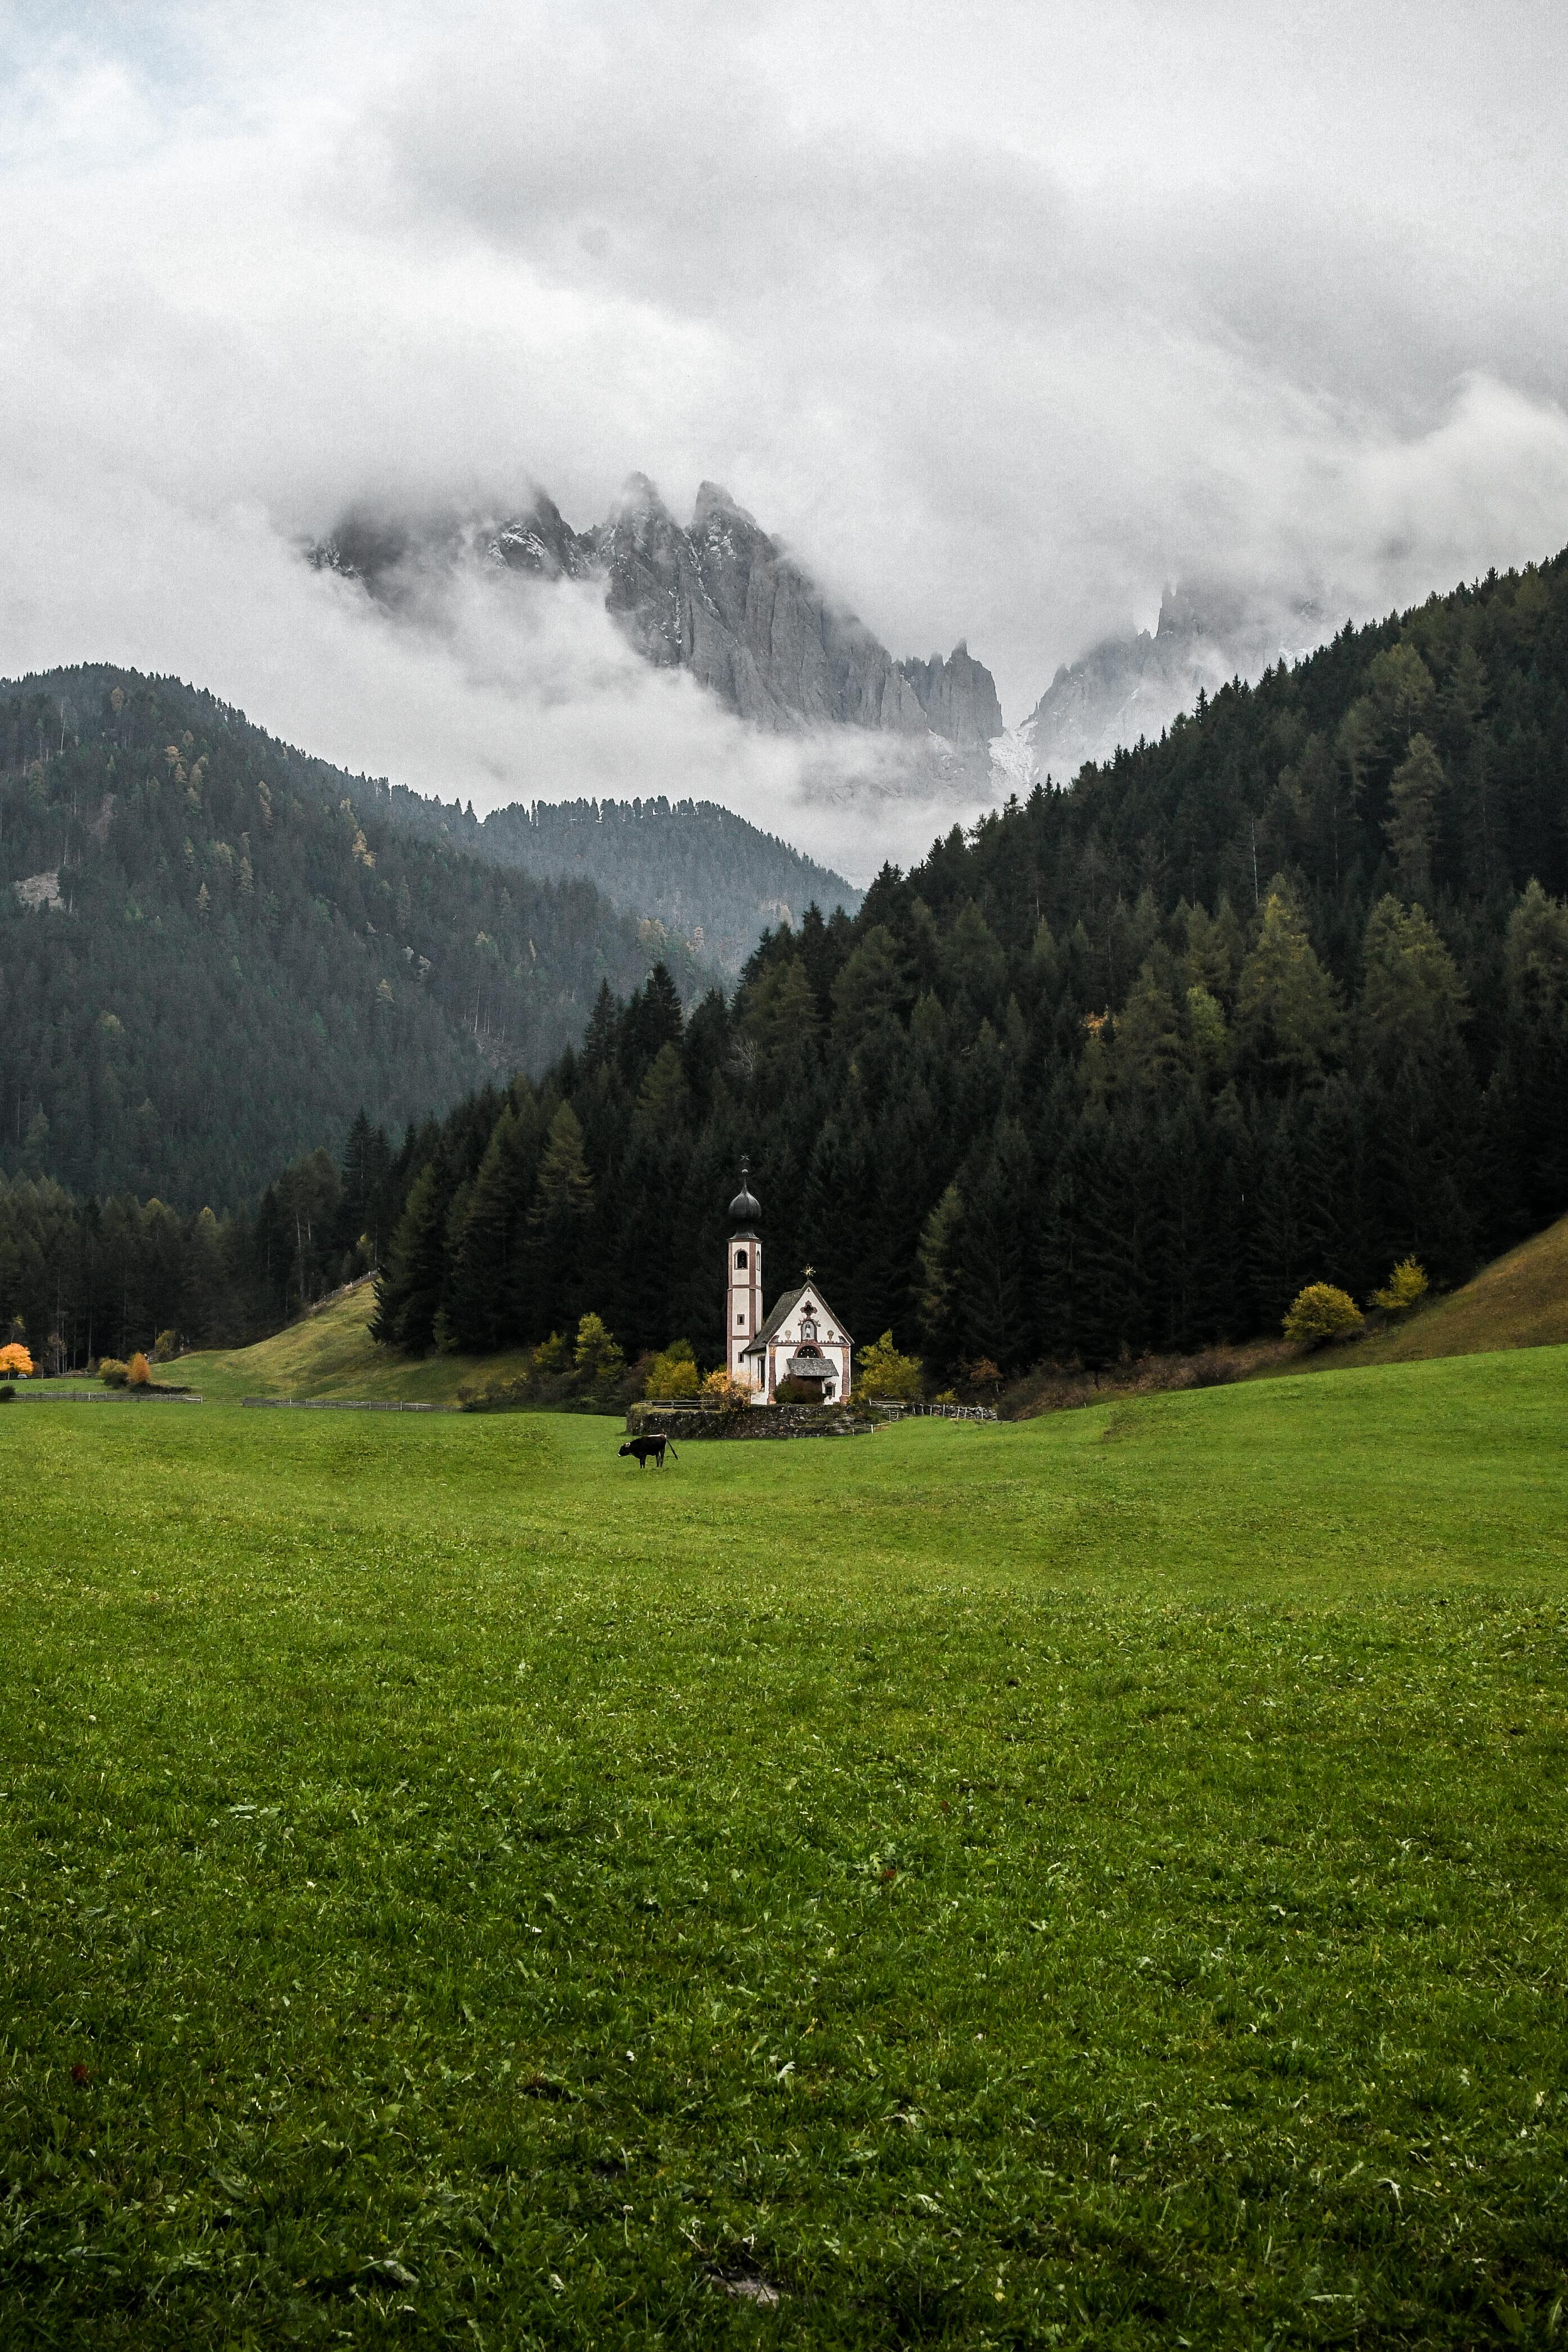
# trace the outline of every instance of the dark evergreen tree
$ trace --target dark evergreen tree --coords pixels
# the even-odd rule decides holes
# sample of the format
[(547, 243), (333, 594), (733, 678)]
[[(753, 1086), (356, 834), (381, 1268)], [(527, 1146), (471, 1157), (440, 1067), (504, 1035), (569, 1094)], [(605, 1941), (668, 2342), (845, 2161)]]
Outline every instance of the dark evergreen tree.
[(553, 1115), (542, 1154), (528, 1220), (529, 1289), (536, 1338), (573, 1325), (585, 1310), (588, 1267), (585, 1246), (589, 1219), (594, 1206), (594, 1186), (585, 1154), (583, 1126), (570, 1102), (563, 1102)]
[(442, 1307), (449, 1240), (447, 1223), (453, 1190), (438, 1157), (429, 1160), (416, 1178), (394, 1234), (386, 1266), (377, 1280), (373, 1335), (384, 1344), (415, 1353), (426, 1352), (435, 1344), (437, 1317)]

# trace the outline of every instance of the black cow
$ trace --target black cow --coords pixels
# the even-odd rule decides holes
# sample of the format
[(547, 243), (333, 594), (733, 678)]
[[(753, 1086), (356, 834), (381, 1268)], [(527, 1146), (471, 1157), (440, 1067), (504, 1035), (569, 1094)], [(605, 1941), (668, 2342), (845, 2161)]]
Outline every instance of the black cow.
[(650, 1457), (662, 1471), (667, 1445), (674, 1458), (679, 1458), (665, 1433), (661, 1432), (634, 1438), (619, 1446), (620, 1457), (634, 1456), (642, 1469)]

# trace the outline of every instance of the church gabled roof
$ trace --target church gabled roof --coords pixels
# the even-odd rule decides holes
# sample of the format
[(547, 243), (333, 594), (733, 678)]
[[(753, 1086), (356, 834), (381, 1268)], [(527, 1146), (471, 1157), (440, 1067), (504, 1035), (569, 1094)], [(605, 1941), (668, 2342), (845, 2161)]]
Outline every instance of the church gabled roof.
[(823, 1318), (832, 1324), (843, 1343), (853, 1346), (853, 1340), (841, 1320), (827, 1305), (819, 1286), (813, 1283), (804, 1283), (783, 1296), (746, 1349), (742, 1350), (742, 1356), (763, 1352), (768, 1343), (808, 1291), (813, 1292), (818, 1303), (818, 1310)]

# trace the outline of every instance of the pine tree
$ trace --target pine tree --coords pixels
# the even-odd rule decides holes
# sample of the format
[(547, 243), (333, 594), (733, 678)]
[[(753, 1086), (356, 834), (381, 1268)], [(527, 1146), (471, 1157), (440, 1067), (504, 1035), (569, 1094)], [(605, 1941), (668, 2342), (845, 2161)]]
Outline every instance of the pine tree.
[(668, 1137), (682, 1124), (689, 1105), (689, 1093), (679, 1052), (673, 1042), (668, 1042), (659, 1049), (644, 1077), (637, 1097), (636, 1117), (645, 1129), (655, 1135)]
[(1237, 1043), (1249, 1066), (1274, 1082), (1298, 1082), (1317, 1077), (1338, 1047), (1342, 1025), (1332, 985), (1314, 952), (1303, 919), (1286, 891), (1272, 887), (1263, 906), (1258, 935), (1243, 965), (1237, 987), (1235, 1027)]
[(583, 1127), (570, 1101), (563, 1103), (553, 1116), (541, 1161), (528, 1219), (530, 1285), (533, 1320), (544, 1330), (574, 1323), (584, 1310), (582, 1296), (585, 1276), (584, 1247), (587, 1225), (594, 1205), (594, 1186), (585, 1154)]
[(958, 1235), (956, 1306), (963, 1349), (969, 1359), (990, 1358), (1006, 1373), (1021, 1368), (1032, 1355), (1029, 1309), (1035, 1286), (1031, 1242), (1037, 1222), (1034, 1212), (1032, 1167), (1026, 1137), (1017, 1121), (1005, 1118), (998, 1122), (983, 1162), (963, 1180), (964, 1213)]
[(371, 1328), (376, 1341), (413, 1353), (426, 1353), (435, 1343), (436, 1318), (441, 1307), (447, 1255), (447, 1221), (450, 1197), (438, 1161), (432, 1159), (416, 1176), (393, 1237), (386, 1267), (376, 1281), (376, 1308)]
[[(1112, 1060), (1118, 1084), (1156, 1088), (1184, 1075), (1191, 1055), (1170, 987), (1146, 960), (1136, 984), (1114, 1023)], [(1205, 1003), (1218, 1012), (1217, 1003), (1205, 993)]]
[(1452, 1076), (1460, 1052), (1460, 1032), (1469, 1014), (1464, 988), (1453, 958), (1426, 913), (1418, 906), (1405, 911), (1393, 897), (1384, 897), (1369, 916), (1363, 943), (1364, 976), (1358, 1018), (1363, 1047), (1369, 1064), (1389, 1080), (1405, 1062), (1412, 1062), (1430, 1079)]
[(1283, 1314), (1299, 1289), (1318, 1269), (1313, 1245), (1314, 1200), (1306, 1143), (1311, 1110), (1299, 1097), (1271, 1105), (1265, 1110), (1259, 1133), (1249, 1220), (1250, 1269), (1259, 1320), (1267, 1326)]
[[(679, 1191), (686, 1139), (679, 1129), (668, 1129), (654, 1118), (638, 1115), (607, 1208), (611, 1240), (601, 1260), (596, 1294), (616, 1327), (623, 1332), (635, 1357), (656, 1346), (667, 1336), (672, 1309), (672, 1244), (679, 1226)], [(709, 1288), (719, 1287), (713, 1266), (722, 1263), (715, 1255), (707, 1270)], [(658, 1071), (664, 1054), (674, 1050), (666, 1046), (652, 1068)]]
[(819, 1028), (817, 998), (804, 963), (798, 957), (771, 963), (743, 992), (740, 1013), (744, 1034), (753, 1050), (757, 1073), (776, 1087), (797, 1081)]
[(961, 1342), (958, 1313), (961, 1276), (959, 1252), (965, 1207), (956, 1183), (947, 1185), (921, 1227), (918, 1255), (918, 1316), (927, 1364), (935, 1376), (947, 1376), (957, 1363)]
[(1532, 879), (1510, 915), (1505, 939), (1506, 1010), (1500, 1047), (1485, 1100), (1483, 1196), (1491, 1205), (1486, 1230), (1494, 1244), (1500, 1247), (1560, 1213), (1568, 1194), (1568, 908), (1550, 897)]
[(645, 1071), (665, 1045), (678, 1045), (685, 1024), (679, 997), (667, 966), (661, 961), (654, 966), (643, 988), (633, 994), (620, 1021), (617, 1043), (617, 1060), (627, 1083), (634, 1087), (639, 1084)]
[(620, 1024), (625, 1009), (614, 996), (607, 981), (602, 979), (584, 1039), (580, 1058), (584, 1068), (594, 1069), (614, 1060)]
[(912, 1004), (914, 993), (909, 966), (892, 932), (879, 924), (865, 931), (833, 985), (835, 1038), (845, 1050), (851, 1052), (879, 1024), (898, 1020)]
[(1432, 853), (1439, 809), (1447, 781), (1436, 746), (1426, 735), (1419, 732), (1411, 738), (1405, 758), (1394, 772), (1389, 788), (1389, 811), (1383, 828), (1407, 896), (1423, 900), (1430, 896), (1432, 881)]
[(223, 1246), (223, 1235), (212, 1209), (205, 1208), (192, 1222), (184, 1242), (179, 1327), (187, 1345), (199, 1349), (232, 1345), (242, 1337), (240, 1314)]
[(537, 1150), (530, 1152), (528, 1133), (514, 1104), (509, 1103), (499, 1117), (468, 1198), (466, 1214), (455, 1239), (447, 1293), (447, 1313), (454, 1342), (462, 1352), (484, 1354), (534, 1335), (518, 1294), (519, 1246), (536, 1174)]
[(1142, 1150), (1140, 1125), (1090, 1102), (1068, 1134), (1053, 1175), (1042, 1267), (1044, 1336), (1053, 1355), (1077, 1354), (1092, 1368), (1104, 1367), (1124, 1353), (1141, 1353), (1150, 1343), (1153, 1293), (1147, 1278), (1158, 1236), (1159, 1203), (1153, 1169)]
[(340, 1234), (336, 1238), (342, 1250), (352, 1253), (362, 1247), (372, 1266), (379, 1263), (384, 1238), (384, 1192), (393, 1158), (384, 1130), (374, 1127), (362, 1106), (352, 1126), (342, 1161)]

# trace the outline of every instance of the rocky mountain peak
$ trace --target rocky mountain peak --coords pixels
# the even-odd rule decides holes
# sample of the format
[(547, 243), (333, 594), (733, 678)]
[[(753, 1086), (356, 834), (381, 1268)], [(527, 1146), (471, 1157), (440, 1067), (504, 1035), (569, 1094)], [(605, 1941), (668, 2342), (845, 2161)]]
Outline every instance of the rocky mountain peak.
[(903, 675), (913, 688), (931, 729), (963, 750), (979, 751), (1003, 732), (1003, 719), (994, 680), (989, 671), (969, 655), (966, 640), (961, 638), (946, 660), (934, 653), (927, 662), (910, 658), (900, 665)]
[(544, 492), (499, 523), (451, 515), (426, 526), (350, 517), (313, 553), (314, 560), (362, 580), (384, 602), (396, 601), (398, 570), (436, 557), (454, 564), (477, 549), (487, 563), (544, 580), (602, 578), (606, 608), (636, 651), (657, 667), (685, 668), (738, 715), (774, 730), (847, 725), (930, 740), (943, 759), (952, 751), (972, 764), (1003, 727), (994, 681), (961, 640), (949, 656), (898, 663), (854, 614), (825, 594), (796, 560), (721, 485), (705, 479), (699, 488), (689, 527), (678, 524), (650, 477), (630, 473), (602, 525), (576, 532)]
[(488, 559), (511, 569), (526, 571), (544, 578), (581, 577), (589, 567), (590, 552), (546, 494), (538, 491), (531, 507), (519, 516), (503, 522), (487, 541), (485, 551)]
[(647, 517), (668, 519), (668, 511), (657, 487), (648, 476), (635, 470), (626, 477), (611, 509), (610, 521), (640, 520)]
[(691, 527), (692, 537), (698, 536), (712, 518), (738, 521), (751, 530), (760, 531), (761, 528), (752, 515), (737, 502), (723, 487), (705, 479), (700, 486), (697, 493)]
[(1118, 746), (1156, 740), (1180, 712), (1192, 709), (1200, 693), (1214, 695), (1235, 675), (1252, 680), (1274, 662), (1299, 659), (1321, 637), (1321, 615), (1311, 603), (1257, 604), (1230, 583), (1194, 583), (1164, 588), (1155, 630), (1128, 630), (1097, 643), (1072, 664), (1060, 665), (1036, 709), (996, 754), (999, 764), (1020, 782), (1052, 772), (1059, 779), (1072, 777), (1086, 761), (1109, 760)]

